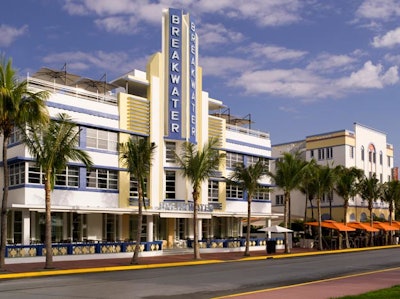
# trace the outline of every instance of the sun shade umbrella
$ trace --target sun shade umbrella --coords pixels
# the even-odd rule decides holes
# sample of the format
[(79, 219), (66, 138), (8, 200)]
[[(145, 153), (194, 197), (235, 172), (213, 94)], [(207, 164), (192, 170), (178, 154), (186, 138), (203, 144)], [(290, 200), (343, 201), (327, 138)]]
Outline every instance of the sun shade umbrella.
[(59, 84), (65, 85), (69, 85), (78, 80), (81, 76), (72, 74), (67, 72), (66, 70), (56, 70), (44, 67), (43, 67), (33, 74), (32, 77), (35, 78), (54, 83)]
[(379, 232), (379, 229), (372, 227), (368, 224), (367, 223), (355, 222), (351, 222), (347, 223), (348, 226), (354, 228), (364, 230), (368, 232)]
[(113, 84), (105, 82), (107, 81), (96, 80), (88, 78), (81, 78), (75, 82), (70, 85), (73, 85), (78, 88), (81, 88), (88, 91), (103, 94), (105, 94), (110, 91), (119, 87)]
[(261, 228), (257, 230), (259, 231), (267, 232), (276, 233), (293, 232), (294, 231), (277, 225), (273, 225), (275, 226)]

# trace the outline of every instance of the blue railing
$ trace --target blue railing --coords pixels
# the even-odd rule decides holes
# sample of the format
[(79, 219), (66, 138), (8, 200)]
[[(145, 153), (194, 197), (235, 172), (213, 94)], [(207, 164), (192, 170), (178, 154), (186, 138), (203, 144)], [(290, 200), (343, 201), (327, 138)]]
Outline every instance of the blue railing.
[[(136, 244), (135, 242), (100, 242), (96, 243), (90, 242), (85, 242), (81, 243), (56, 243), (52, 244), (53, 256), (64, 255), (73, 255), (96, 254), (115, 253), (134, 252)], [(33, 244), (31, 245), (6, 245), (6, 257), (14, 258), (15, 257), (27, 257), (44, 256), (46, 253), (45, 244)], [(161, 241), (154, 241), (152, 242), (141, 242), (140, 248), (140, 252), (161, 251), (163, 242)]]

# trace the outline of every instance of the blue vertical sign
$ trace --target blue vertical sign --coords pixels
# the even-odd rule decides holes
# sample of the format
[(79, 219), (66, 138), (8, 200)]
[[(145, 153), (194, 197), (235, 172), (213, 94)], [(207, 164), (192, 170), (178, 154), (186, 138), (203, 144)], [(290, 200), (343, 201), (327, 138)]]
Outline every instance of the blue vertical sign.
[(181, 78), (182, 70), (182, 10), (169, 8), (169, 53), (168, 66), (169, 70), (168, 105), (168, 121), (169, 125), (168, 134), (169, 138), (174, 139), (182, 139), (182, 133), (181, 135), (182, 127), (182, 82)]
[(189, 124), (190, 122), (189, 131), (189, 141), (196, 144), (196, 91), (197, 67), (196, 69), (197, 63), (196, 32), (195, 23), (190, 19), (189, 38), (189, 68), (190, 72), (189, 79), (189, 112), (190, 110), (189, 117)]

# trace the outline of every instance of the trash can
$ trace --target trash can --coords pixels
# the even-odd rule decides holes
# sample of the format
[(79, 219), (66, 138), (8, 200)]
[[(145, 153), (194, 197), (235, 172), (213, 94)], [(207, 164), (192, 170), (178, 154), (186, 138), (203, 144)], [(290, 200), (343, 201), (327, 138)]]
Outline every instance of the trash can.
[(277, 242), (274, 240), (270, 240), (268, 241), (267, 242), (267, 252), (268, 254), (275, 253), (276, 253), (276, 246)]

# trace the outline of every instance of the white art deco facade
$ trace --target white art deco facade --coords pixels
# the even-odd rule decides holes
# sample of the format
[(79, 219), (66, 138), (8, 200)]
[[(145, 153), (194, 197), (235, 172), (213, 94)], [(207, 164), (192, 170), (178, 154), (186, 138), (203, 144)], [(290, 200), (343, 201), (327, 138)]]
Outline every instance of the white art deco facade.
[[(225, 238), (242, 236), (243, 219), (247, 216), (247, 194), (235, 186), (228, 185), (223, 178), (228, 177), (235, 163), (243, 162), (246, 166), (260, 159), (271, 160), (271, 142), (268, 133), (256, 131), (233, 123), (231, 116), (223, 113), (226, 109), (222, 102), (212, 98), (202, 88), (202, 70), (198, 65), (198, 39), (195, 25), (187, 14), (175, 9), (163, 11), (162, 52), (154, 54), (149, 60), (145, 72), (136, 70), (121, 76), (110, 83), (90, 80), (74, 75), (44, 68), (27, 78), (31, 91), (48, 90), (52, 93), (46, 104), (52, 117), (64, 111), (80, 126), (80, 147), (91, 155), (95, 166), (89, 170), (79, 163), (71, 162), (64, 173), (58, 176), (55, 189), (52, 194), (53, 228), (53, 242), (65, 241), (80, 242), (87, 240), (108, 241), (129, 240), (134, 239), (137, 220), (137, 196), (135, 182), (120, 163), (117, 148), (118, 142), (124, 142), (133, 137), (148, 138), (157, 146), (146, 191), (147, 207), (144, 211), (143, 241), (163, 240), (165, 246), (172, 247), (182, 240), (193, 238), (191, 184), (182, 175), (174, 157), (174, 151), (179, 151), (183, 142), (188, 141), (195, 143), (200, 147), (212, 137), (218, 138), (220, 151), (226, 153), (226, 163), (220, 167), (218, 174), (202, 184), (198, 227), (200, 238)], [(37, 167), (16, 133), (9, 145), (10, 184), (9, 199), (9, 223), (8, 240), (12, 243), (27, 244), (44, 241), (44, 193), (41, 171)], [(252, 202), (252, 215), (267, 220), (273, 218), (268, 189), (260, 190)], [(266, 177), (259, 186), (270, 186), (270, 180)]]
[[(353, 131), (349, 130), (342, 130), (307, 136), (305, 140), (290, 142), (273, 146), (273, 157), (280, 157), (285, 152), (300, 152), (303, 158), (310, 162), (313, 158), (319, 165), (329, 165), (333, 167), (340, 165), (347, 167), (355, 167), (364, 171), (364, 174), (368, 177), (375, 173), (377, 179), (382, 183), (393, 180), (394, 154), (393, 145), (387, 143), (387, 137), (385, 133), (373, 128), (355, 122)], [(344, 216), (343, 199), (334, 192), (331, 194), (325, 194), (321, 201), (322, 215), (322, 219), (332, 219), (338, 221), (343, 221)], [(306, 204), (305, 195), (298, 191), (294, 191), (292, 195), (292, 202), (291, 209), (292, 219), (303, 219), (305, 215), (305, 207), (307, 207), (307, 218), (317, 218), (316, 204), (315, 200)], [(367, 208), (367, 202), (362, 200), (361, 196), (357, 196), (349, 200), (349, 206), (346, 217), (347, 222), (352, 221), (366, 221), (369, 216), (369, 212)], [(388, 209), (388, 205), (380, 200), (374, 203), (373, 214), (377, 217), (388, 220), (389, 213)], [(275, 188), (273, 196), (273, 208), (275, 212), (279, 212), (283, 211), (283, 192)]]

